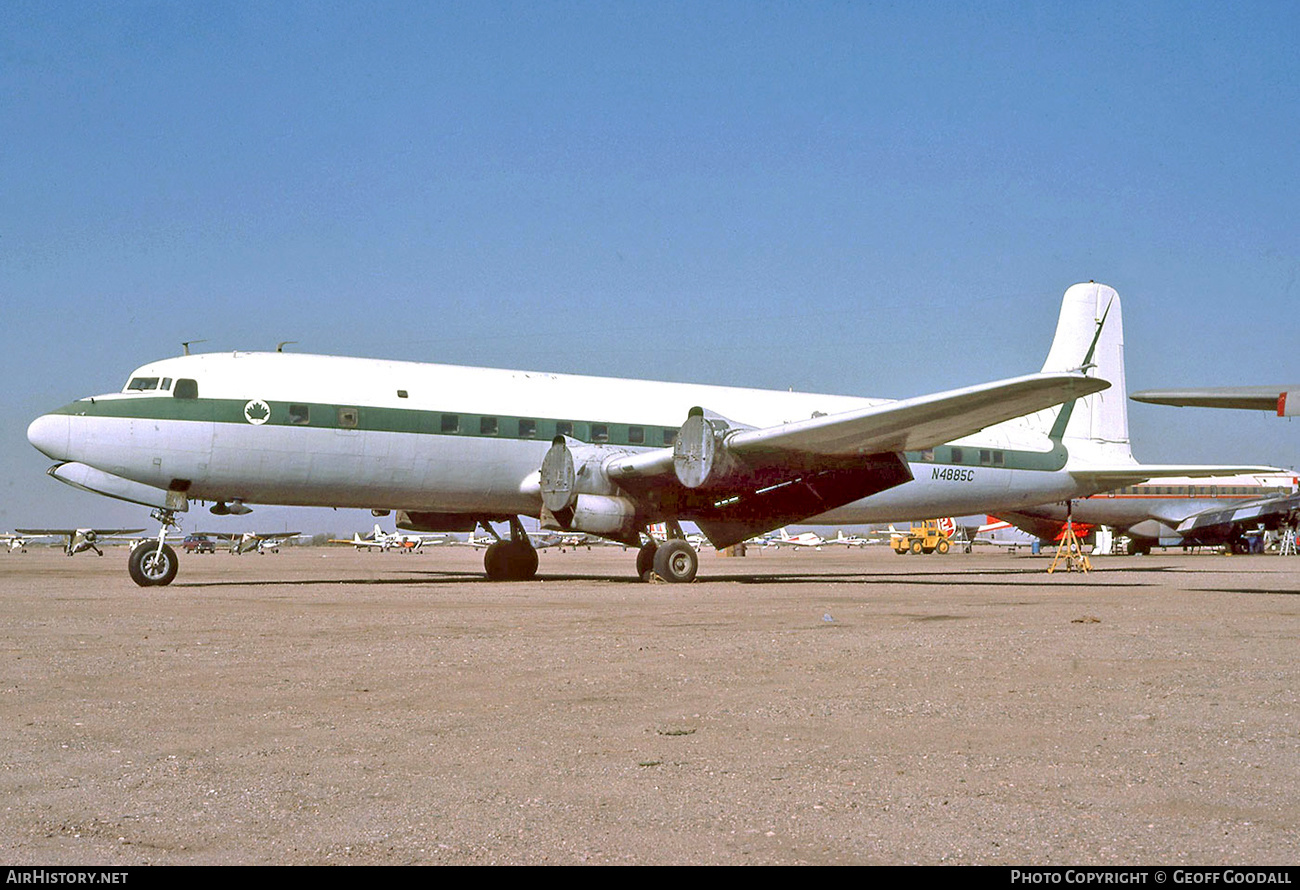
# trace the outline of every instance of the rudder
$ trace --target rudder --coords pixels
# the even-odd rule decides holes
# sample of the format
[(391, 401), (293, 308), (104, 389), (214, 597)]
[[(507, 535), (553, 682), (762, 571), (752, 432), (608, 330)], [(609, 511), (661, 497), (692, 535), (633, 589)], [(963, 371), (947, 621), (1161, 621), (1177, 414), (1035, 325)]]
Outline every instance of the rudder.
[(1083, 370), (1087, 376), (1101, 378), (1111, 383), (1111, 388), (1031, 416), (1031, 423), (1045, 433), (1063, 440), (1073, 453), (1085, 454), (1093, 461), (1132, 461), (1128, 428), (1122, 314), (1119, 295), (1113, 288), (1094, 282), (1075, 284), (1065, 292), (1055, 335), (1042, 371), (1056, 373)]

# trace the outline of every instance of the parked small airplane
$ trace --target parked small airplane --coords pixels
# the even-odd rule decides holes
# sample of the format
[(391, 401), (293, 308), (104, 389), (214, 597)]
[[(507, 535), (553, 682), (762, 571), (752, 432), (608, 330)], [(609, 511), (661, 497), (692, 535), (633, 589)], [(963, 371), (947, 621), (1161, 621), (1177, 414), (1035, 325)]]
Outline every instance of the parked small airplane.
[(782, 546), (789, 546), (797, 550), (807, 548), (815, 549), (820, 551), (822, 547), (826, 542), (824, 538), (817, 534), (810, 531), (791, 536), (786, 528), (782, 527), (777, 538), (773, 540), (769, 539), (768, 545), (776, 549)]
[(477, 534), (472, 531), (470, 531), (463, 540), (457, 539), (452, 539), (447, 542), (453, 546), (466, 546), (486, 550), (502, 539), (494, 533)]
[[(1043, 372), (897, 401), (878, 399), (283, 353), (188, 354), (145, 364), (133, 373), (120, 392), (75, 401), (31, 422), (28, 441), (56, 462), (48, 474), (75, 487), (153, 507), (164, 528), (194, 500), (215, 501), (216, 512), (239, 512), (256, 503), (400, 510), (397, 527), (414, 531), (465, 533), (495, 521), (510, 522), (510, 538), (489, 545), (484, 560), (488, 577), (514, 580), (534, 577), (539, 560), (519, 517), (538, 517), (544, 530), (584, 532), (639, 548), (636, 572), (679, 583), (694, 580), (699, 563), (679, 524), (693, 521), (716, 548), (723, 548), (791, 523), (846, 525), (1014, 508), (1082, 496), (1156, 477), (1231, 472), (1246, 469), (1139, 465), (1128, 450), (1120, 299), (1112, 288), (1090, 282), (1068, 288)], [(176, 575), (177, 558), (159, 534), (157, 547), (138, 548), (127, 567), (139, 585), (167, 585)], [(671, 528), (669, 541), (645, 541), (647, 525), (663, 521)]]
[(359, 532), (354, 533), (353, 539), (330, 539), (327, 543), (353, 546), (357, 551), (377, 549), (385, 552), (389, 546), (382, 536), (377, 525), (374, 534), (363, 538)]
[(826, 539), (824, 543), (828, 545), (842, 546), (850, 548), (858, 548), (867, 546), (870, 543), (868, 539), (856, 534), (845, 535), (841, 528), (837, 533), (836, 537), (832, 539)]
[(353, 545), (357, 550), (368, 550), (377, 549), (383, 552), (394, 550), (404, 553), (420, 552), (426, 544), (434, 545), (446, 542), (446, 535), (426, 535), (410, 534), (399, 532), (385, 533), (377, 522), (370, 535), (363, 537), (357, 532), (352, 539), (331, 539), (328, 543)]
[(260, 554), (277, 552), (282, 541), (297, 536), (300, 532), (257, 533), (248, 532), (244, 533), (212, 532), (198, 533), (214, 538), (229, 542), (229, 553), (239, 555), (250, 552), (256, 552)]
[(6, 547), (7, 551), (11, 553), (16, 551), (25, 553), (27, 548), (28, 536), (14, 534), (12, 535), (0, 535), (0, 542), (3, 542)]
[(595, 535), (578, 532), (562, 532), (540, 530), (528, 532), (529, 538), (535, 548), (552, 547), (557, 547), (562, 551), (583, 548), (589, 550), (594, 546), (604, 546), (610, 542)]
[(79, 528), (75, 529), (16, 529), (17, 534), (28, 536), (28, 540), (34, 537), (64, 538), (63, 548), (66, 555), (71, 556), (91, 549), (102, 558), (103, 552), (98, 545), (108, 539), (127, 539), (131, 536), (144, 532), (144, 528), (130, 529), (106, 529)]
[[(1031, 547), (1036, 537), (997, 517), (985, 516), (983, 522), (965, 522), (957, 521), (957, 533), (954, 538), (954, 544), (961, 545), (965, 553), (970, 553), (975, 546), (995, 546), (1004, 547), (1014, 553), (1019, 547)], [(979, 517), (968, 517), (975, 520)]]

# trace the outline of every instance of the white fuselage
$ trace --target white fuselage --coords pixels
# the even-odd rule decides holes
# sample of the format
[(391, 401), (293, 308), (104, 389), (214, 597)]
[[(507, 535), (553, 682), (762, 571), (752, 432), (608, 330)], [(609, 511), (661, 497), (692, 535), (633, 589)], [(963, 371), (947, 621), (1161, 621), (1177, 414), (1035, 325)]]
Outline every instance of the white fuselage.
[[(80, 400), (31, 423), (29, 440), (48, 456), (155, 489), (184, 491), (190, 499), (270, 504), (397, 509), (484, 515), (539, 515), (537, 471), (556, 434), (635, 452), (667, 446), (693, 406), (702, 406), (741, 425), (764, 427), (888, 402), (880, 399), (298, 354), (230, 353), (174, 357), (138, 368), (122, 392)], [(907, 456), (914, 480), (815, 517), (812, 521), (834, 523), (885, 521), (1008, 509), (1086, 494), (1067, 472), (1061, 444), (1022, 420), (999, 424), (945, 447)]]

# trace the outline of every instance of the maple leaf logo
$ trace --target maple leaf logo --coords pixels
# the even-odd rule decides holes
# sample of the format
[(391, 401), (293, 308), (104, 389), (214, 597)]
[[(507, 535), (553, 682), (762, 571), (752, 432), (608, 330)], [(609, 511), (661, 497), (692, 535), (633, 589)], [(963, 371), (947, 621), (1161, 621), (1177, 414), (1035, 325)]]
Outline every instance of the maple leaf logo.
[(266, 402), (259, 399), (248, 401), (244, 408), (244, 415), (247, 421), (252, 424), (259, 425), (265, 423), (270, 417), (270, 409)]

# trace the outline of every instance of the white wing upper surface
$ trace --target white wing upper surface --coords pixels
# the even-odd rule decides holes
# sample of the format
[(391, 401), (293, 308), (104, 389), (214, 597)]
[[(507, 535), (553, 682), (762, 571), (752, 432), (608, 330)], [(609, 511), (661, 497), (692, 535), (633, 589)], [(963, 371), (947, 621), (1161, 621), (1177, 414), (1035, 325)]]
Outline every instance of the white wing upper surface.
[[(844, 457), (930, 448), (979, 431), (989, 426), (1109, 388), (1109, 382), (1076, 374), (1040, 373), (881, 404), (765, 428), (735, 431), (726, 437), (725, 450), (739, 457), (787, 453), (805, 456)], [(612, 460), (608, 469), (613, 478), (648, 477), (672, 472), (673, 449), (665, 448)]]
[(1037, 374), (926, 395), (853, 411), (819, 417), (770, 428), (738, 432), (728, 439), (728, 448), (738, 454), (770, 450), (779, 450), (838, 456), (926, 449), (977, 432), (989, 426), (1108, 388), (1109, 382), (1076, 374)]

